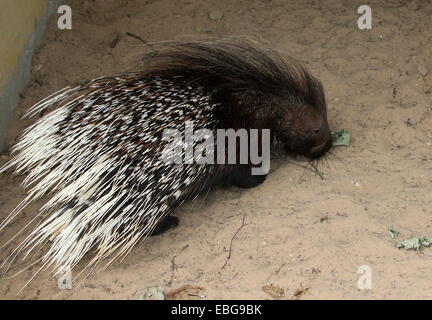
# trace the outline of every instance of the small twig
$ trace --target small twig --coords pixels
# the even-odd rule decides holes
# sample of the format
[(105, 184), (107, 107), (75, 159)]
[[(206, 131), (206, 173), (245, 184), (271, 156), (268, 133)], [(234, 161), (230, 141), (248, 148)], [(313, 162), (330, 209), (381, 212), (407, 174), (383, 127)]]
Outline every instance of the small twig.
[(268, 278), (267, 276), (267, 280), (268, 282), (273, 275), (278, 275), (282, 269), (286, 264), (287, 263), (282, 263), (282, 265), (276, 270), (269, 274)]
[[(175, 260), (177, 256), (178, 255), (174, 255), (172, 259), (171, 260), (171, 269), (172, 273), (171, 274), (171, 278), (169, 282), (168, 281), (168, 286), (171, 286), (174, 280), (174, 276), (175, 272), (177, 269), (177, 263), (176, 265)], [(181, 250), (179, 254), (181, 254), (185, 249), (189, 247), (189, 245), (185, 245)]]
[(310, 162), (310, 166), (311, 166), (313, 170), (311, 171), (313, 172), (317, 175), (323, 180), (325, 180), (324, 177), (317, 167), (315, 162)]
[(113, 49), (117, 46), (117, 45), (119, 42), (121, 38), (121, 35), (117, 33), (111, 41), (110, 40), (109, 47)]
[(204, 298), (207, 296), (203, 295), (196, 294), (190, 293), (188, 293), (188, 296), (196, 297), (200, 298)]
[(320, 172), (314, 167), (308, 163), (306, 166), (302, 165), (290, 160), (286, 160), (286, 162), (294, 165), (304, 169), (307, 170), (308, 170), (317, 175), (322, 179), (324, 179), (324, 178)]
[(325, 47), (325, 46), (329, 41), (329, 40), (333, 38), (333, 36), (331, 34), (332, 31), (335, 30), (336, 27), (334, 27), (330, 29), (327, 33), (329, 35), (320, 46), (321, 47)]
[(233, 236), (230, 242), (229, 251), (229, 253), (227, 259), (225, 263), (221, 268), (221, 270), (225, 268), (229, 261), (231, 257), (232, 251), (232, 247), (233, 241), (241, 229), (246, 225), (245, 222), (245, 216), (244, 214), (241, 226), (238, 229)]
[(156, 52), (155, 48), (146, 41), (141, 37), (135, 34), (130, 32), (126, 32), (126, 36), (127, 35), (136, 39), (140, 40), (142, 42), (151, 49), (152, 49), (152, 51)]
[(177, 265), (175, 263), (175, 258), (178, 256), (176, 255), (175, 254), (171, 260), (171, 278), (169, 282), (168, 281), (168, 286), (171, 286), (174, 280), (174, 276), (175, 272), (177, 269)]

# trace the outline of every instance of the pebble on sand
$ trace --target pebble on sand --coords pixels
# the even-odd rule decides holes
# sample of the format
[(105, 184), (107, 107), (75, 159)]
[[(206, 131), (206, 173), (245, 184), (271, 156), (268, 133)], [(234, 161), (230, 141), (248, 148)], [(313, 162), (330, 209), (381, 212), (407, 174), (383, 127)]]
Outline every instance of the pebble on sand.
[(222, 19), (223, 15), (223, 12), (219, 10), (214, 10), (210, 12), (209, 13), (209, 18), (212, 20), (218, 20)]
[(417, 64), (417, 69), (422, 76), (426, 76), (428, 74), (428, 70), (425, 66), (421, 64)]

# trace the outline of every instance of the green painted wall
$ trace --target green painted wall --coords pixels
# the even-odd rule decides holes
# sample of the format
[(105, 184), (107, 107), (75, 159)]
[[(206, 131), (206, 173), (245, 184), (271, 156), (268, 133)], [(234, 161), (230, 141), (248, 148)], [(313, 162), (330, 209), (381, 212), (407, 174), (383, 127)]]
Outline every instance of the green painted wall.
[(62, 0), (0, 0), (0, 111), (0, 152), (4, 150), (5, 145), (4, 142), (6, 129), (12, 114), (19, 100), (19, 94), (26, 84), (30, 73), (31, 63), (32, 56), (39, 43), (47, 21), (48, 16), (56, 11)]
[(0, 0), (0, 28), (1, 32), (0, 51), (0, 80), (0, 91), (15, 71), (18, 64), (20, 56), (31, 35), (35, 30), (38, 22), (43, 17), (48, 0)]

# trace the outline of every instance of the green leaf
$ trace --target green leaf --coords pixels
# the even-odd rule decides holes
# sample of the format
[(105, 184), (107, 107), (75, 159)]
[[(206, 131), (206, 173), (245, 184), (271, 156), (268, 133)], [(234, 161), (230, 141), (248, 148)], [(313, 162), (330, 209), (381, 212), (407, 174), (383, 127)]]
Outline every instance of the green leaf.
[(419, 250), (421, 246), (422, 242), (420, 238), (415, 237), (415, 238), (408, 239), (400, 241), (398, 244), (398, 248), (410, 249), (414, 249)]
[(147, 53), (142, 57), (141, 61), (142, 65), (146, 65), (150, 63), (151, 59), (157, 55), (157, 51), (154, 51)]
[(344, 129), (342, 129), (332, 132), (332, 145), (335, 146), (349, 146), (350, 144), (351, 137), (349, 133)]
[[(422, 246), (425, 247), (432, 247), (432, 237), (426, 237), (422, 238), (416, 237), (399, 241), (398, 242), (397, 247), (409, 250), (407, 249), (412, 249), (419, 250)], [(388, 231), (392, 239), (396, 239), (399, 234), (399, 232), (391, 228), (388, 228)]]
[(422, 246), (429, 247), (432, 245), (432, 237), (428, 238), (421, 239), (423, 240), (421, 242)]
[(398, 236), (399, 232), (390, 228), (388, 230), (392, 239), (394, 239)]
[(156, 287), (150, 287), (144, 290), (144, 293), (141, 295), (140, 300), (165, 300), (165, 297), (163, 288), (160, 286)]
[(89, 83), (91, 81), (89, 80), (81, 79), (83, 80), (79, 80), (78, 83), (80, 85), (85, 85)]

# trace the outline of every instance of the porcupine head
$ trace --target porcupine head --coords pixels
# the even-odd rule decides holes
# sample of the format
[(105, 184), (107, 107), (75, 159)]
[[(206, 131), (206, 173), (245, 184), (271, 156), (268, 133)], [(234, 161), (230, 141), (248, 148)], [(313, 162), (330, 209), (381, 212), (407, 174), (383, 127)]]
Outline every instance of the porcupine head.
[(262, 182), (263, 178), (250, 177), (250, 168), (220, 165), (188, 165), (163, 163), (160, 158), (164, 145), (161, 139), (163, 130), (169, 128), (183, 130), (185, 121), (193, 121), (197, 128), (205, 127), (214, 133), (217, 129), (269, 129), (272, 141), (278, 141), (287, 153), (303, 155), (316, 160), (331, 148), (331, 136), (327, 118), (326, 104), (322, 84), (296, 61), (279, 55), (250, 41), (238, 40), (221, 40), (183, 43), (168, 43), (146, 70), (99, 78), (60, 90), (35, 105), (28, 113), (35, 114), (54, 104), (57, 108), (40, 119), (26, 131), (14, 150), (15, 156), (2, 170), (15, 167), (17, 173), (27, 173), (23, 186), (31, 186), (28, 195), (20, 204), (0, 225), (0, 231), (29, 203), (49, 193), (51, 197), (38, 213), (45, 217), (16, 249), (10, 257), (15, 258), (20, 251), (25, 250), (29, 253), (38, 246), (46, 244), (49, 248), (41, 259), (42, 267), (54, 269), (60, 274), (73, 267), (93, 248), (96, 255), (89, 261), (89, 266), (112, 256), (111, 262), (127, 254), (139, 240), (148, 236), (166, 219), (174, 208), (195, 194), (216, 175), (230, 180), (239, 187), (252, 187)]

